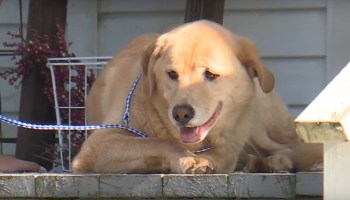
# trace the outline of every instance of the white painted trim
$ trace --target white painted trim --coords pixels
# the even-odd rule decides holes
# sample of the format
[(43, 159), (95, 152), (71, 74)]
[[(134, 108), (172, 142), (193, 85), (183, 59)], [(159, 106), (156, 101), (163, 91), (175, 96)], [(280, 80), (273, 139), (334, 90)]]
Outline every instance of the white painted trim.
[(184, 12), (185, 10), (186, 0), (175, 0), (169, 1), (165, 0), (156, 0), (148, 1), (142, 0), (144, 1), (136, 0), (117, 0), (119, 1), (111, 0), (101, 0), (103, 1), (99, 1), (98, 12), (103, 14), (108, 13), (126, 13), (133, 12), (131, 13), (138, 12), (158, 12), (180, 11)]
[(325, 9), (327, 5), (326, 0), (282, 0), (284, 1), (278, 0), (263, 0), (265, 1), (257, 0), (251, 0), (247, 1), (237, 0), (226, 0), (225, 5), (225, 9), (228, 10), (284, 10), (305, 9)]
[(325, 163), (324, 174), (324, 200), (342, 200), (349, 199), (350, 195), (350, 186), (349, 182), (350, 178), (350, 173), (348, 173), (350, 166), (350, 142), (326, 142), (324, 146)]

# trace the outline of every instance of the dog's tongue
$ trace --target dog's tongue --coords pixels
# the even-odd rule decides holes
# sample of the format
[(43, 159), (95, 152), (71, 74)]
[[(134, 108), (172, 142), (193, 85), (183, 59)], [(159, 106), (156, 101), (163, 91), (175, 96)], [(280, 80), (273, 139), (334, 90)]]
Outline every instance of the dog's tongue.
[(182, 141), (186, 143), (193, 143), (198, 141), (199, 139), (200, 141), (201, 133), (200, 135), (201, 129), (202, 128), (192, 127), (181, 127), (180, 130), (180, 136)]

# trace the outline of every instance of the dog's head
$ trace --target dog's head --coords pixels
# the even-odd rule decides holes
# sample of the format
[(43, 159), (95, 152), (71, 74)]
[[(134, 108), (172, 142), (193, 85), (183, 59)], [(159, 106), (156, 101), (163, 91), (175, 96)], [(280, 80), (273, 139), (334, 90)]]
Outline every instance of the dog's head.
[(160, 36), (156, 42), (148, 47), (144, 53), (142, 62), (143, 68), (143, 74), (145, 78), (144, 85), (144, 90), (147, 95), (151, 96), (155, 94), (161, 95), (168, 103), (168, 112), (169, 118), (174, 125), (178, 127), (180, 140), (186, 143), (193, 143), (198, 142), (204, 139), (212, 128), (217, 124), (230, 123), (230, 119), (225, 119), (229, 114), (232, 118), (232, 113), (240, 113), (251, 100), (254, 94), (254, 85), (253, 81), (254, 77), (258, 78), (261, 89), (265, 92), (269, 92), (273, 89), (274, 83), (274, 78), (272, 74), (261, 62), (255, 45), (247, 39), (236, 35), (219, 25), (208, 21), (199, 21), (179, 26), (171, 31)]

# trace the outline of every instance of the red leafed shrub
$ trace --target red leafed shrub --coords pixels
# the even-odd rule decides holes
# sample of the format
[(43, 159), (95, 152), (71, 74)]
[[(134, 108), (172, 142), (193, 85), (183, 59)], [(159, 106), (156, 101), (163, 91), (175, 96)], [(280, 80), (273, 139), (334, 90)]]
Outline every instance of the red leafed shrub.
[[(16, 54), (21, 56), (18, 60), (17, 56), (12, 56), (12, 60), (16, 60), (16, 67), (4, 71), (0, 71), (0, 77), (8, 81), (9, 84), (17, 88), (21, 85), (23, 78), (36, 68), (40, 68), (40, 73), (43, 78), (45, 85), (43, 92), (47, 95), (48, 99), (54, 107), (54, 100), (51, 76), (49, 68), (46, 66), (48, 58), (59, 57), (74, 57), (74, 54), (68, 51), (69, 44), (66, 41), (64, 35), (64, 30), (56, 23), (57, 31), (52, 43), (49, 39), (49, 35), (39, 35), (34, 29), (28, 28), (28, 32), (32, 35), (32, 40), (21, 42), (19, 33), (8, 33), (11, 39), (18, 41), (4, 43), (4, 46), (16, 49)], [(88, 84), (85, 88), (85, 71), (84, 66), (73, 66), (69, 69), (69, 67), (55, 67), (56, 91), (58, 101), (61, 106), (69, 106), (69, 95), (68, 90), (71, 90), (70, 102), (72, 106), (76, 107), (77, 106), (83, 107), (85, 90), (91, 85), (95, 78), (94, 72), (88, 70), (87, 79)], [(84, 114), (84, 109), (73, 109), (70, 113), (71, 116), (69, 120), (69, 110), (60, 110), (61, 119), (62, 123), (67, 124), (69, 123), (81, 125), (85, 123)], [(82, 132), (73, 132), (71, 139), (72, 156), (76, 155), (85, 138)], [(53, 146), (48, 146), (40, 157), (44, 157), (53, 161), (57, 158), (57, 152)], [(68, 146), (63, 146), (66, 160), (68, 156)], [(69, 78), (69, 70), (73, 72), (70, 81)], [(63, 141), (66, 143), (68, 139), (66, 134)], [(69, 80), (71, 83), (71, 88), (67, 87)], [(73, 62), (80, 62), (77, 60)]]
[[(54, 38), (54, 42), (50, 42), (48, 35), (41, 35), (37, 33), (34, 29), (28, 27), (28, 31), (32, 36), (32, 40), (22, 42), (21, 40), (13, 42), (5, 42), (4, 46), (8, 47), (12, 47), (16, 49), (16, 53), (22, 57), (16, 62), (17, 67), (5, 71), (0, 73), (0, 76), (9, 82), (9, 84), (18, 87), (21, 85), (23, 77), (30, 73), (34, 68), (40, 68), (41, 75), (44, 77), (45, 82), (51, 82), (50, 72), (46, 66), (47, 59), (51, 57), (72, 57), (75, 55), (73, 53), (69, 53), (68, 48), (69, 44), (65, 41), (64, 36), (64, 32), (62, 28), (57, 23), (57, 32)], [(20, 38), (20, 34), (8, 32), (7, 34), (11, 37), (11, 39), (15, 40)], [(15, 56), (11, 59), (15, 60), (17, 57)]]

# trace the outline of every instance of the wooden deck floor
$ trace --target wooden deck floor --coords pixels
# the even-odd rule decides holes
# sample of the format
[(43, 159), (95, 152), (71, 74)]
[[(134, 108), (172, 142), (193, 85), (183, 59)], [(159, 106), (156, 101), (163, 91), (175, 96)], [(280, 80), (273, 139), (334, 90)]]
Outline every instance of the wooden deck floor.
[(241, 198), (258, 199), (262, 198), (267, 199), (275, 198), (292, 199), (322, 199), (323, 189), (323, 173), (307, 173), (255, 174), (243, 173), (200, 175), (144, 174), (99, 174), (83, 175), (61, 174), (24, 174), (0, 174), (0, 198), (8, 199), (11, 198), (34, 199), (53, 198), (86, 198), (95, 199), (99, 198), (114, 199), (119, 198), (140, 199), (144, 198), (151, 199), (185, 198), (212, 199), (237, 199)]

